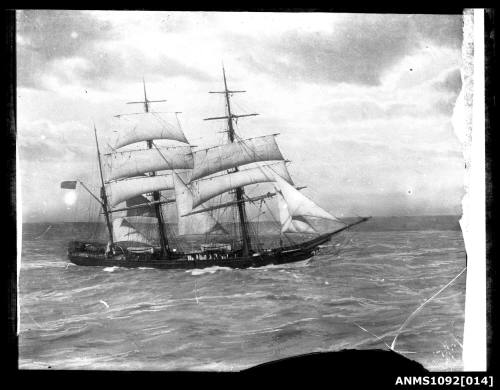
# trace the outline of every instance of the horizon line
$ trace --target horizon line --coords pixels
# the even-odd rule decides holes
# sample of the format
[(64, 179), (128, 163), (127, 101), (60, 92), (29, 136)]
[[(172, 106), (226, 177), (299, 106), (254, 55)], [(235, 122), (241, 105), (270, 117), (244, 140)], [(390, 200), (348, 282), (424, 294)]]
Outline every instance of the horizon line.
[[(373, 219), (378, 218), (404, 218), (427, 217), (449, 217), (453, 216), (456, 217), (462, 217), (464, 214), (422, 214), (418, 215), (383, 215), (369, 216)], [(76, 221), (61, 220), (53, 221), (55, 220), (49, 221), (51, 220), (44, 221), (38, 220), (40, 221), (22, 221), (21, 224), (30, 223), (104, 223), (104, 221), (74, 220)], [(359, 218), (364, 216), (353, 215), (355, 216), (336, 217), (341, 220), (351, 218)], [(280, 223), (273, 220), (262, 220), (259, 222), (252, 222), (254, 223), (271, 222), (276, 223)], [(178, 222), (168, 222), (165, 224), (175, 224)], [(220, 223), (231, 223), (231, 221), (223, 221)], [(133, 218), (137, 216), (132, 216)]]

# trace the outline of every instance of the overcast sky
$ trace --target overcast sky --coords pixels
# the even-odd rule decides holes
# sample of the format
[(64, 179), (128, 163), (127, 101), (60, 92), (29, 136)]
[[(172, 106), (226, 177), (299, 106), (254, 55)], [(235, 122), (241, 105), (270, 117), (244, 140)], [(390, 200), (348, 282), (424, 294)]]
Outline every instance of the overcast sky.
[(140, 110), (124, 103), (142, 98), (142, 77), (146, 78), (149, 99), (167, 99), (167, 103), (154, 105), (155, 110), (182, 110), (181, 120), (186, 137), (197, 146), (209, 146), (218, 140), (224, 123), (206, 122), (202, 118), (224, 114), (221, 96), (206, 93), (222, 88), (221, 63), (225, 65), (230, 89), (245, 89), (247, 93), (233, 96), (236, 113), (258, 112), (260, 116), (239, 120), (238, 131), (244, 138), (280, 132), (277, 139), (284, 156), (292, 161), (289, 170), (296, 184), (308, 186), (304, 193), (336, 216), (381, 215), (461, 214), (464, 167), (461, 145), (455, 136), (450, 119), (460, 88), (462, 16), (295, 13), (260, 13), (19, 11), (17, 31), (17, 129), (23, 222), (86, 219), (82, 203), (68, 207), (63, 200), (64, 191), (59, 188), (60, 181), (78, 178), (97, 183), (92, 121), (96, 125), (103, 143), (113, 135), (115, 114)]

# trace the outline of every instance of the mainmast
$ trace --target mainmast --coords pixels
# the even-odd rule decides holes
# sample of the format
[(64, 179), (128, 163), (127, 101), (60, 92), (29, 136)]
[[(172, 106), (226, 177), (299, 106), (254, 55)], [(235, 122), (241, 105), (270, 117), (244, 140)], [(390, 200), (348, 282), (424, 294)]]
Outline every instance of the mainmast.
[(101, 160), (100, 151), (98, 142), (97, 133), (95, 125), (94, 126), (94, 132), (96, 144), (98, 161), (100, 173), (101, 182), (102, 186), (100, 195), (102, 200), (102, 205), (110, 240), (111, 247), (113, 244), (113, 234), (112, 227), (109, 215), (108, 202), (106, 193)]
[[(248, 230), (248, 225), (245, 207), (244, 190), (241, 186), (235, 189), (235, 194), (239, 217), (240, 229), (242, 240), (242, 251), (243, 256), (248, 256), (249, 252), (251, 249), (251, 239)], [(244, 92), (246, 91), (234, 91), (228, 90), (224, 66), (223, 68), (224, 91), (209, 92), (212, 93), (223, 93), (225, 96), (227, 111), (227, 117), (219, 117), (207, 118), (204, 120), (223, 119), (227, 118), (228, 130), (228, 141), (232, 144), (235, 140), (235, 133), (232, 119), (242, 117), (259, 115), (254, 113), (255, 114), (236, 115), (232, 114), (230, 100), (230, 95), (233, 93)], [(231, 172), (237, 172), (239, 168), (235, 167)]]
[[(166, 255), (169, 251), (168, 242), (165, 232), (165, 225), (161, 207), (160, 196), (160, 192), (155, 190), (152, 194), (154, 203), (153, 201), (156, 216), (158, 223), (160, 242), (161, 251), (162, 255)], [(143, 77), (144, 101), (140, 102), (129, 102), (126, 104), (144, 104), (144, 112), (149, 114), (149, 104), (152, 102), (164, 102), (167, 100), (148, 100), (147, 98), (145, 82)], [(146, 141), (148, 149), (152, 149), (153, 145), (153, 140), (148, 140)], [(156, 172), (152, 171), (150, 175), (155, 177)]]

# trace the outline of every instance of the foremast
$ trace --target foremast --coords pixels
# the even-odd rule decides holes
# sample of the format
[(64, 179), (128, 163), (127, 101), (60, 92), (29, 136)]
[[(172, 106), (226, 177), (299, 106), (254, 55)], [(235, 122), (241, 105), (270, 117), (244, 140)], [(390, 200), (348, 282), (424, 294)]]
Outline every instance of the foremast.
[[(159, 235), (161, 252), (162, 256), (168, 256), (169, 250), (169, 246), (167, 236), (166, 236), (164, 219), (161, 207), (160, 196), (160, 191), (152, 191), (153, 203), (158, 226)], [(140, 102), (129, 102), (126, 104), (144, 104), (144, 113), (149, 113), (149, 104), (152, 102), (164, 102), (167, 100), (156, 100), (152, 101), (147, 99), (146, 88), (144, 79), (143, 78), (144, 101)], [(148, 149), (153, 149), (153, 140), (147, 140), (146, 142)], [(150, 172), (150, 176), (156, 176), (156, 171)]]
[[(248, 256), (251, 250), (251, 238), (249, 232), (246, 211), (245, 206), (244, 191), (243, 187), (236, 187), (235, 192), (236, 203), (238, 210), (239, 222), (242, 241), (242, 256)], [(228, 143), (235, 143), (235, 134), (233, 122), (233, 119), (246, 116), (253, 116), (259, 114), (234, 115), (231, 110), (230, 95), (234, 93), (246, 92), (244, 91), (232, 91), (228, 89), (224, 66), (223, 68), (222, 66), (224, 86), (224, 91), (209, 92), (212, 93), (224, 93), (227, 112), (227, 117), (221, 117), (207, 118), (204, 120), (223, 119), (227, 118), (228, 134)], [(240, 171), (236, 166), (227, 172), (232, 173)]]
[(102, 206), (108, 231), (109, 237), (110, 246), (114, 245), (113, 244), (113, 232), (109, 214), (110, 213), (109, 209), (107, 196), (106, 192), (101, 160), (101, 158), (96, 128), (94, 123), (94, 132), (96, 145), (98, 162), (101, 182), (101, 190), (100, 194), (102, 202)]

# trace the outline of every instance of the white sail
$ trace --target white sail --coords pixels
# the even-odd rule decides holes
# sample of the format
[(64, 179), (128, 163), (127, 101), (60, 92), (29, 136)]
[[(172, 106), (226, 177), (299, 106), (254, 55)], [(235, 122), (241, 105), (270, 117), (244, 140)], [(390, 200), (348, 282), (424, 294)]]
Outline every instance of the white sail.
[(212, 232), (218, 231), (228, 234), (213, 217), (207, 213), (202, 213), (186, 216), (183, 215), (193, 211), (193, 195), (180, 176), (173, 172), (173, 179), (175, 190), (176, 203), (178, 216), (178, 229), (179, 235), (196, 234), (206, 234)]
[(113, 182), (106, 184), (106, 190), (111, 208), (122, 202), (135, 196), (155, 191), (170, 190), (174, 188), (172, 174), (167, 174), (165, 175), (151, 176), (137, 177), (129, 179)]
[(331, 220), (341, 223), (341, 221), (317, 205), (312, 201), (303, 195), (279, 176), (275, 174), (276, 188), (279, 191), (283, 197), (288, 207), (288, 211), (292, 218), (299, 217), (313, 217)]
[(213, 177), (200, 180), (193, 182), (189, 186), (194, 197), (193, 202), (193, 207), (197, 207), (208, 200), (218, 195), (233, 189), (251, 184), (266, 182), (271, 182), (275, 181), (275, 175), (278, 175), (292, 185), (293, 183), (284, 162), (279, 162), (260, 167), (243, 170), (236, 172)]
[(126, 177), (131, 177), (141, 175), (148, 172), (177, 169), (189, 169), (193, 168), (193, 159), (190, 146), (183, 146), (181, 147), (158, 147), (161, 154), (154, 148), (111, 153), (106, 155), (103, 160), (109, 173), (108, 180), (113, 180)]
[(194, 166), (191, 181), (231, 168), (255, 162), (263, 161), (284, 160), (273, 135), (269, 135), (240, 141), (193, 152), (194, 162)]
[(129, 115), (120, 116), (120, 129), (117, 137), (113, 145), (115, 149), (131, 144), (142, 141), (161, 139), (173, 140), (188, 143), (188, 142), (182, 130), (177, 123), (167, 121), (164, 115), (152, 112)]
[(115, 243), (124, 242), (128, 242), (139, 243), (147, 245), (152, 246), (152, 244), (144, 235), (139, 232), (124, 218), (116, 218), (113, 222), (113, 234)]
[(279, 215), (281, 227), (281, 232), (284, 233), (288, 232), (291, 233), (316, 233), (315, 229), (304, 219), (298, 219), (302, 217), (291, 218), (292, 217), (288, 209), (288, 206), (281, 193), (277, 193), (278, 204), (279, 210)]

